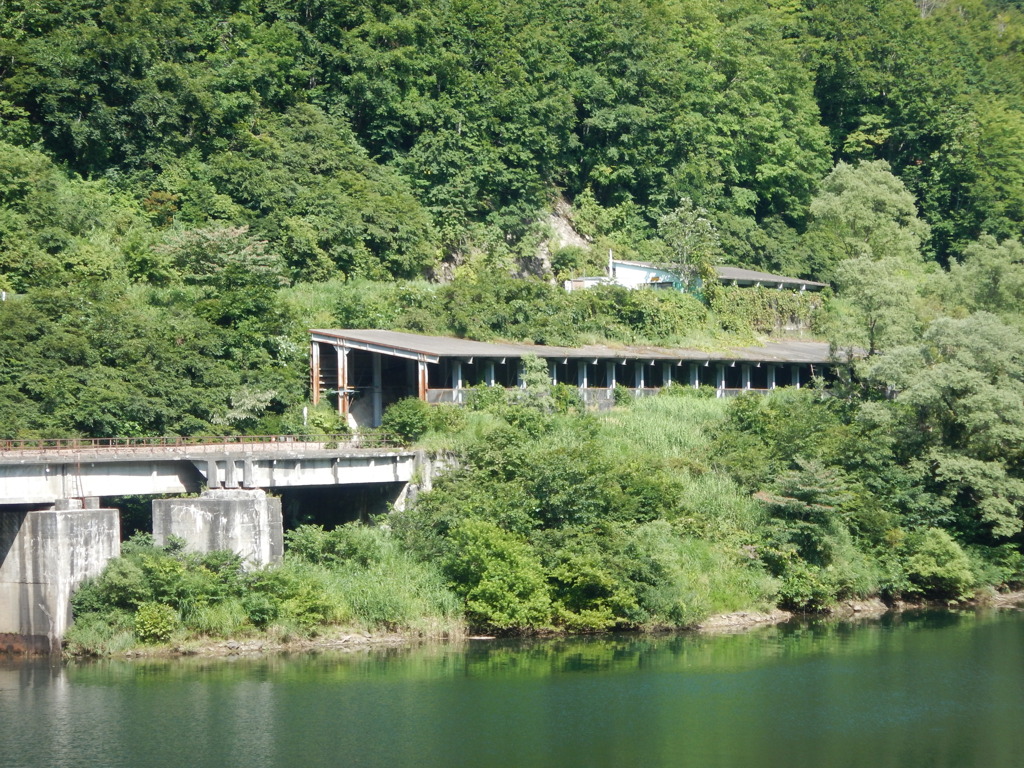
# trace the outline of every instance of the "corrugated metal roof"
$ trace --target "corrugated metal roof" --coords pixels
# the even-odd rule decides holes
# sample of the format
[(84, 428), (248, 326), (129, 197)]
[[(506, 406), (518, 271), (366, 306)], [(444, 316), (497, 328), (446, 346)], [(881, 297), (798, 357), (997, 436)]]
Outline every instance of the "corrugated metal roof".
[(648, 346), (632, 346), (614, 347), (598, 345), (571, 348), (503, 342), (482, 342), (463, 339), (372, 329), (318, 329), (309, 331), (316, 340), (330, 341), (335, 339), (431, 357), (444, 357), (519, 358), (527, 354), (549, 359), (563, 358), (617, 360), (711, 361), (731, 361), (823, 364), (832, 362), (829, 345), (823, 342), (801, 341), (769, 342), (763, 345), (710, 351), (688, 348), (667, 348)]
[(828, 284), (819, 282), (761, 272), (742, 268), (723, 266), (716, 266), (715, 270), (720, 280), (733, 280), (768, 283), (779, 283), (787, 285), (799, 285), (819, 287), (824, 287)]
[(542, 348), (523, 344), (513, 344), (501, 342), (482, 342), (452, 337), (433, 336), (376, 329), (332, 329), (328, 330), (311, 330), (311, 334), (319, 334), (361, 343), (382, 346), (430, 356), (459, 357), (479, 356), (484, 357), (519, 357), (530, 351), (542, 356), (537, 350)]

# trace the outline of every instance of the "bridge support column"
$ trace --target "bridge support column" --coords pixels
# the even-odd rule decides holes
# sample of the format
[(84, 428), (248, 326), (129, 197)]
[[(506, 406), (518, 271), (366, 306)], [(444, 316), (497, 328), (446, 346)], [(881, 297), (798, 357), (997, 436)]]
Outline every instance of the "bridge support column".
[(283, 529), (280, 498), (268, 497), (264, 491), (257, 489), (215, 489), (205, 491), (199, 498), (153, 499), (153, 534), (157, 544), (164, 545), (171, 535), (184, 539), (191, 550), (199, 552), (232, 550), (253, 566), (262, 566), (280, 561), (283, 554)]
[(212, 489), (221, 487), (219, 472), (217, 461), (213, 459), (209, 459), (207, 462), (206, 483), (208, 488)]
[(119, 512), (113, 509), (83, 508), (80, 500), (58, 500), (53, 509), (34, 511), (0, 512), (0, 652), (25, 653), (59, 652), (61, 639), (71, 620), (70, 595), (84, 579), (99, 575), (108, 560), (120, 554)]
[(225, 468), (224, 479), (224, 489), (238, 489), (238, 484), (236, 474), (237, 469), (235, 459), (229, 456), (224, 461)]
[(383, 408), (382, 362), (380, 353), (373, 353), (372, 358), (372, 389), (371, 393), (373, 413), (373, 417), (372, 427), (380, 426), (382, 420)]
[(243, 461), (243, 478), (242, 487), (246, 489), (255, 489), (256, 487), (254, 480), (254, 466), (251, 458), (245, 458)]

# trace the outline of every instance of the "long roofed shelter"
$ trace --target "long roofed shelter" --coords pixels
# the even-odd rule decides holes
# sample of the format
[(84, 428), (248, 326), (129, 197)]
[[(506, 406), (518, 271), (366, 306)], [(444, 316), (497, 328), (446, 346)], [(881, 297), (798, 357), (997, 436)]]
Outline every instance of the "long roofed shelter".
[(619, 383), (640, 396), (654, 393), (671, 382), (692, 387), (711, 386), (721, 397), (747, 391), (768, 391), (780, 386), (804, 386), (815, 376), (831, 379), (842, 362), (832, 359), (828, 343), (804, 341), (769, 342), (761, 346), (733, 348), (715, 352), (683, 348), (590, 346), (571, 348), (503, 342), (486, 342), (372, 329), (311, 330), (311, 383), (313, 404), (327, 399), (356, 426), (379, 426), (384, 408), (401, 398), (416, 397), (429, 403), (463, 403), (470, 388), (479, 385), (513, 388), (521, 386), (521, 360), (531, 354), (547, 361), (552, 382), (576, 385), (588, 407), (609, 407), (614, 401), (614, 389)]

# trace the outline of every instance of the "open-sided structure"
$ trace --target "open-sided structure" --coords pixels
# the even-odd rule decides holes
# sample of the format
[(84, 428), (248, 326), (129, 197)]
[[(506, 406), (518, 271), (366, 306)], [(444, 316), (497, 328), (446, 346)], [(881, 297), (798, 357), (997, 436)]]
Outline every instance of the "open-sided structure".
[(516, 387), (521, 385), (521, 360), (530, 354), (546, 360), (552, 382), (577, 386), (586, 404), (605, 408), (613, 403), (615, 385), (624, 385), (639, 396), (653, 393), (672, 382), (692, 387), (711, 386), (722, 396), (753, 390), (767, 391), (780, 386), (804, 386), (814, 377), (832, 378), (839, 363), (831, 358), (827, 343), (802, 341), (772, 342), (762, 346), (735, 348), (717, 352), (681, 348), (588, 346), (576, 348), (488, 342), (387, 331), (385, 330), (311, 330), (311, 383), (313, 403), (328, 400), (355, 425), (377, 426), (388, 404), (406, 397), (417, 397), (429, 403), (463, 403), (470, 388), (478, 385)]

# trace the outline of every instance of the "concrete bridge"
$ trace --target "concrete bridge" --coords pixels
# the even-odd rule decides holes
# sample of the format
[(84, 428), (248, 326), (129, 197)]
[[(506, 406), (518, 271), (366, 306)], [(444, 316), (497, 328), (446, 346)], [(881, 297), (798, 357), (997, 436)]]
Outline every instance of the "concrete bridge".
[(402, 505), (407, 487), (419, 468), (429, 483), (430, 468), (421, 455), (380, 441), (345, 434), (307, 438), (288, 436), (197, 438), (130, 438), (63, 440), (0, 441), (0, 652), (53, 652), (70, 621), (70, 593), (85, 579), (99, 574), (107, 561), (120, 553), (120, 523), (118, 510), (101, 508), (101, 497), (128, 495), (201, 495), (184, 498), (153, 499), (153, 532), (158, 544), (173, 536), (183, 538), (194, 551), (231, 549), (256, 567), (278, 561), (283, 553), (283, 529), (280, 498), (267, 495), (266, 490), (363, 484), (393, 484), (397, 489), (395, 504)]
[(61, 499), (138, 495), (197, 493), (201, 489), (266, 489), (370, 483), (408, 482), (412, 475), (416, 454), (379, 440), (345, 434), (308, 438), (289, 436), (234, 436), (215, 438), (131, 438), (0, 441), (0, 506), (52, 504)]

